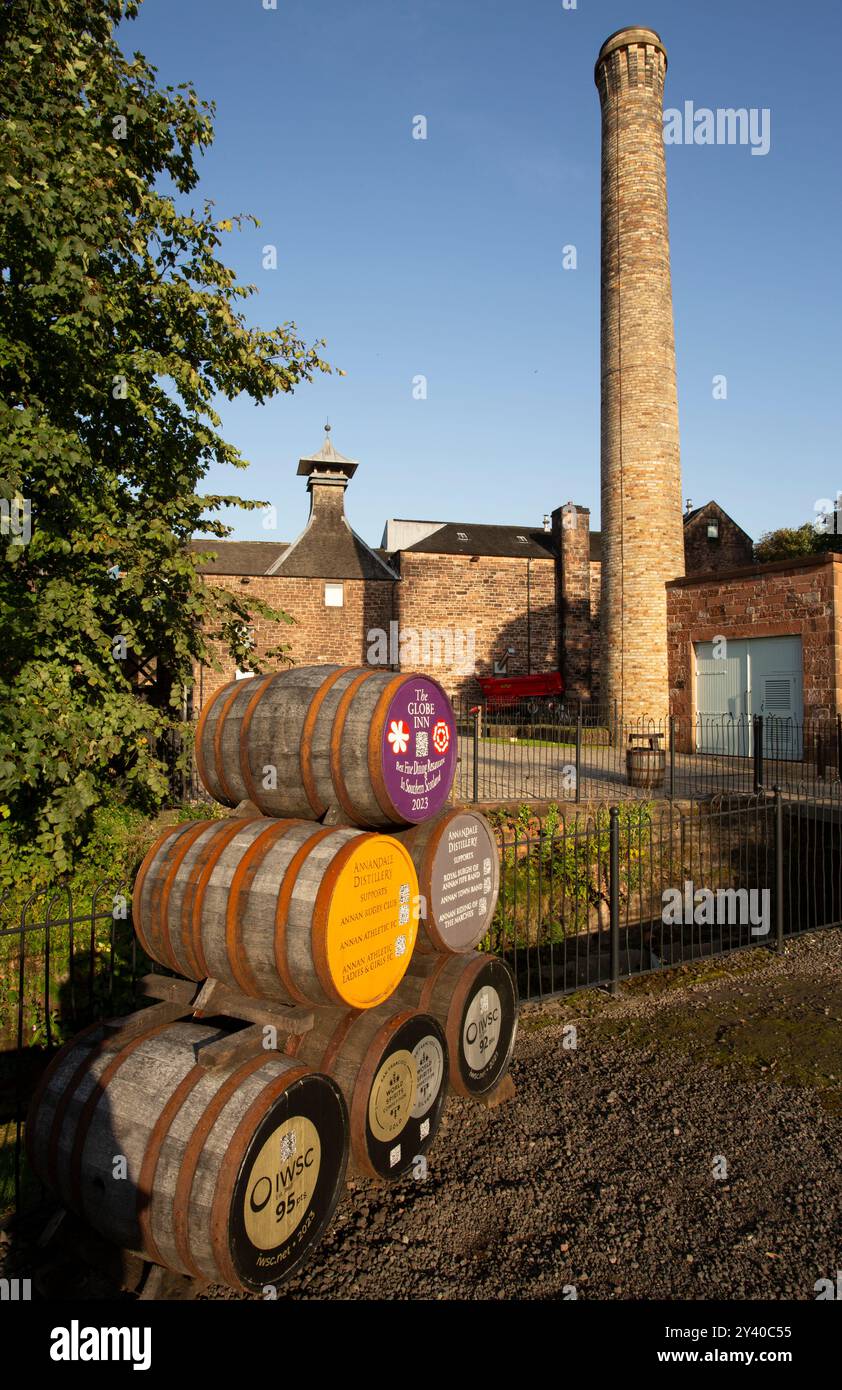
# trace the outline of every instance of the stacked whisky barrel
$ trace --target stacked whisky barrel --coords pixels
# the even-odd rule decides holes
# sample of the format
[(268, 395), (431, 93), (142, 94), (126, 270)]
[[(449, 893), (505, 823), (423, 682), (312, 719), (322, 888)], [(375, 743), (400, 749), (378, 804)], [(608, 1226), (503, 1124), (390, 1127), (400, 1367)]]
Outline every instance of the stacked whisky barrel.
[(277, 1284), (307, 1257), (333, 1215), (349, 1160), (358, 1174), (396, 1181), (428, 1152), (440, 1124), (447, 1087), (469, 1098), (491, 1093), (509, 1067), (518, 1012), (514, 977), (502, 960), (475, 950), (490, 925), (498, 894), (499, 862), (493, 831), (480, 814), (445, 809), (458, 757), (455, 721), (446, 693), (430, 678), (343, 667), (304, 667), (225, 685), (207, 705), (197, 726), (196, 759), (203, 784), (234, 816), (171, 826), (153, 844), (139, 869), (133, 895), (134, 928), (145, 953), (186, 981), (206, 982), (197, 1000), (191, 987), (170, 980), (171, 990), (188, 989), (190, 1008), (168, 1002), (79, 1037), (53, 1059), (33, 1102), (28, 1129), (30, 1160), (44, 1182), (109, 1238), (165, 1266), (250, 1291)]

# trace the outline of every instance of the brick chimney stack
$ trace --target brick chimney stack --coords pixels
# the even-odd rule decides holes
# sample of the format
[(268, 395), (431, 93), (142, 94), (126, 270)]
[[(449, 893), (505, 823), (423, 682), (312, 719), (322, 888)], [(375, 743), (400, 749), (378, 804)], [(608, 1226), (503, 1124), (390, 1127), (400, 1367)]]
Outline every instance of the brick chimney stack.
[(602, 109), (601, 406), (602, 650), (601, 698), (627, 719), (667, 720), (669, 705), (665, 582), (684, 574), (680, 457), (663, 124), (663, 94), (668, 55), (656, 31), (635, 27), (616, 32), (602, 45), (594, 72)]

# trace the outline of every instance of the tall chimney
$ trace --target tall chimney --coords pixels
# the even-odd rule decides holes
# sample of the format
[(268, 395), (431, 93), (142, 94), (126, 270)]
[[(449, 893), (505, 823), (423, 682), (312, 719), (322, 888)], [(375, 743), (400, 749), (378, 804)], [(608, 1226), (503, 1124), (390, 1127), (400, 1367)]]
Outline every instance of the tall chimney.
[(602, 109), (601, 406), (602, 652), (602, 698), (625, 719), (667, 720), (669, 705), (665, 582), (684, 574), (682, 501), (663, 122), (663, 92), (668, 57), (658, 34), (651, 29), (632, 27), (617, 32), (602, 45), (594, 72)]

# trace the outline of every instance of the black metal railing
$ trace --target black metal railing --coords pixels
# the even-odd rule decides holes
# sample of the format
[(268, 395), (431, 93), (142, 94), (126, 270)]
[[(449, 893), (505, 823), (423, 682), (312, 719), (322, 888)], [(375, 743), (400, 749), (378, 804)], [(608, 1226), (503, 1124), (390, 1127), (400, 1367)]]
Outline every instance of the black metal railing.
[(583, 809), (555, 807), (541, 817), (532, 816), (526, 803), (514, 814), (496, 813), (501, 856), (501, 889), (487, 948), (505, 956), (515, 970), (522, 999), (540, 999), (590, 985), (616, 989), (620, 979), (752, 946), (781, 945), (788, 934), (842, 923), (842, 798), (838, 793), (821, 801), (786, 796), (779, 790), (772, 794), (718, 797), (704, 803), (632, 802)]
[(812, 716), (799, 719), (758, 715), (624, 720), (607, 708), (538, 697), (501, 706), (458, 699), (455, 706), (459, 736), (459, 759), (454, 794), (457, 800), (485, 804), (528, 800), (590, 802), (632, 799), (696, 800), (724, 793), (756, 794), (779, 785), (788, 795), (833, 796), (839, 788), (842, 763), (842, 716)]

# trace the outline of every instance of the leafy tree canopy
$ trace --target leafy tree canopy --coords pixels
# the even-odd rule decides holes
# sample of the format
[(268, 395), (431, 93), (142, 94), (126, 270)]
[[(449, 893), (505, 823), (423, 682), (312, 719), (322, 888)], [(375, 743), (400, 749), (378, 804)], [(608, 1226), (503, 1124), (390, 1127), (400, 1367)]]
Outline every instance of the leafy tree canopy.
[(808, 522), (797, 528), (782, 528), (763, 534), (755, 545), (755, 559), (761, 563), (823, 553), (832, 550), (842, 550), (842, 527), (836, 527), (835, 518), (842, 522), (842, 515), (838, 513), (828, 515), (825, 521), (827, 530), (819, 530), (814, 523)]
[[(217, 256), (223, 239), (239, 218), (217, 219), (209, 202), (196, 211), (187, 197), (198, 183), (197, 158), (212, 141), (213, 105), (200, 101), (190, 84), (161, 88), (143, 55), (123, 56), (114, 27), (137, 14), (136, 0), (29, 0), (0, 7), (0, 503), (4, 528), (0, 540), (0, 806), (7, 852), (16, 842), (37, 843), (61, 871), (70, 867), (94, 808), (116, 792), (131, 805), (152, 807), (165, 791), (165, 768), (152, 752), (161, 733), (177, 719), (181, 683), (190, 681), (193, 660), (211, 659), (215, 639), (241, 663), (248, 657), (248, 624), (256, 612), (278, 619), (286, 616), (253, 599), (206, 585), (186, 544), (195, 531), (222, 537), (230, 531), (215, 514), (224, 504), (256, 508), (263, 503), (198, 491), (211, 464), (247, 465), (239, 450), (222, 438), (214, 400), (244, 393), (260, 404), (330, 368), (290, 323), (265, 330), (248, 325), (242, 307), (256, 287), (241, 284)], [(138, 661), (152, 658), (158, 673), (156, 702), (139, 699), (132, 678)]]

